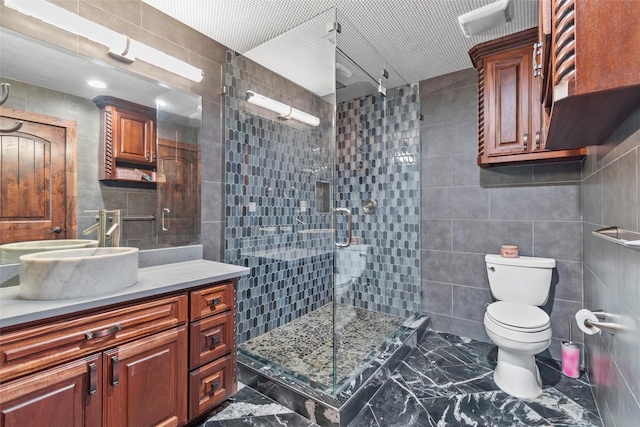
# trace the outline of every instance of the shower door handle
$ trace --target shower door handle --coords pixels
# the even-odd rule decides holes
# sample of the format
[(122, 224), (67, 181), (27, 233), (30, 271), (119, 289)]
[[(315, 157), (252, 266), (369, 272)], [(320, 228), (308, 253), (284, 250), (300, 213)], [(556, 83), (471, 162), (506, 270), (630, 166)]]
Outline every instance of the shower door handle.
[(336, 241), (335, 245), (340, 248), (345, 248), (350, 246), (351, 245), (352, 237), (352, 214), (350, 210), (346, 208), (336, 208), (335, 211), (336, 215), (339, 212), (348, 214), (347, 215), (347, 239), (346, 243), (337, 243)]

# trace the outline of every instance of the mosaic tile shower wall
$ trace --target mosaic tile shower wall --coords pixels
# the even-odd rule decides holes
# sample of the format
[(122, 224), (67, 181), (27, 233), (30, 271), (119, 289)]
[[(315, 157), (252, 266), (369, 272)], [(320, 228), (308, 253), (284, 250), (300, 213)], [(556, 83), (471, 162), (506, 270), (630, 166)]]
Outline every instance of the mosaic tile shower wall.
[[(406, 318), (420, 310), (420, 175), (419, 143), (420, 111), (418, 84), (387, 90), (386, 102), (380, 95), (369, 96), (337, 104), (337, 207), (351, 208), (353, 216), (353, 235), (356, 243), (369, 246), (366, 268), (363, 275), (338, 292), (339, 302)], [(378, 204), (374, 213), (365, 213), (364, 204), (369, 199)], [(340, 231), (346, 227), (342, 222), (336, 226)], [(337, 265), (341, 269), (340, 250)]]
[[(331, 228), (331, 206), (325, 206), (330, 200), (326, 193), (332, 182), (334, 149), (331, 106), (321, 99), (241, 56), (228, 51), (227, 60), (225, 108), (225, 206), (227, 219), (225, 261), (251, 268), (251, 274), (238, 281), (238, 340), (242, 342), (285, 324), (332, 301), (333, 249), (331, 233), (315, 232)], [(246, 90), (254, 91), (320, 117), (321, 125), (317, 127), (277, 119), (273, 113), (245, 102)]]
[[(225, 231), (225, 262), (248, 266), (253, 272), (238, 283), (238, 340), (243, 342), (287, 323), (332, 301), (334, 264), (334, 227), (338, 242), (346, 238), (345, 217), (339, 214), (335, 226), (331, 214), (334, 207), (347, 207), (354, 213), (354, 243), (367, 246), (365, 273), (353, 271), (358, 262), (351, 262), (353, 254), (338, 253), (337, 273), (350, 278), (341, 285), (338, 302), (408, 318), (420, 309), (419, 220), (419, 102), (417, 85), (389, 90), (386, 104), (375, 97), (367, 97), (338, 105), (338, 147), (336, 151), (332, 126), (334, 107), (323, 100), (251, 61), (228, 51), (225, 78), (225, 204), (227, 224)], [(244, 101), (247, 89), (254, 91), (320, 117), (321, 125), (317, 127), (277, 119), (276, 115)], [(363, 197), (379, 201), (376, 214), (364, 214), (361, 205)], [(333, 164), (337, 155), (336, 176)], [(338, 190), (333, 198), (332, 187)]]

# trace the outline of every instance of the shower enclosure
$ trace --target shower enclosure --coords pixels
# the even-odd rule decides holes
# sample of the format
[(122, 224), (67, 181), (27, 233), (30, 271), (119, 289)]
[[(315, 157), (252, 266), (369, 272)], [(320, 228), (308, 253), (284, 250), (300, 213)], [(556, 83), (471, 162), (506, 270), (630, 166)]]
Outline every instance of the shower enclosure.
[(225, 261), (251, 268), (251, 274), (239, 281), (237, 295), (238, 354), (263, 364), (319, 392), (335, 396), (373, 367), (420, 311), (420, 242), (419, 99), (416, 85), (409, 85), (337, 10), (332, 9), (244, 53), (227, 52), (224, 105), (225, 131)]

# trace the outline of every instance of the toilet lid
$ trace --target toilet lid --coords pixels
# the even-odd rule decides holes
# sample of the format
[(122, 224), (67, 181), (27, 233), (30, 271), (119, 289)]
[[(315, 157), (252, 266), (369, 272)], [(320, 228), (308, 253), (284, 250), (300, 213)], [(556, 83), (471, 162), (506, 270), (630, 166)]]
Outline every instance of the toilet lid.
[(538, 307), (512, 302), (497, 301), (491, 304), (487, 307), (487, 315), (495, 322), (501, 324), (506, 325), (515, 329), (531, 331), (531, 332), (543, 329), (549, 326), (550, 322), (549, 316), (542, 310)]

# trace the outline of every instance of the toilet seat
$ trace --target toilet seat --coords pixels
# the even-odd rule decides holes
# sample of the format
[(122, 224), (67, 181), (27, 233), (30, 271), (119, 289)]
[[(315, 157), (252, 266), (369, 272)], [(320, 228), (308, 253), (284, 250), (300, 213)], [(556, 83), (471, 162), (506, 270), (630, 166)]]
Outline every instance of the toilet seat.
[(550, 320), (548, 314), (538, 307), (519, 303), (502, 301), (498, 301), (491, 304), (487, 307), (486, 314), (494, 323), (506, 329), (527, 333), (531, 333), (543, 331), (550, 327)]
[(546, 341), (550, 339), (552, 334), (550, 320), (547, 314), (538, 307), (512, 302), (499, 301), (493, 303), (488, 306), (484, 317), (484, 326), (493, 333), (499, 336), (516, 342), (527, 343), (533, 343)]

